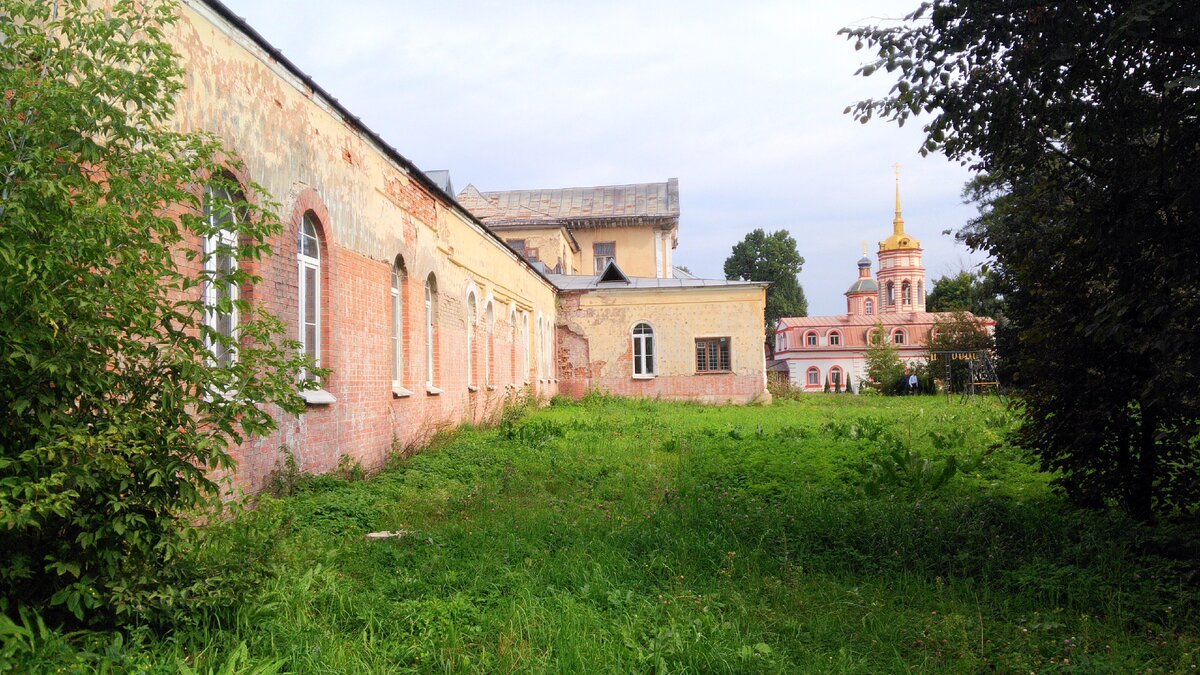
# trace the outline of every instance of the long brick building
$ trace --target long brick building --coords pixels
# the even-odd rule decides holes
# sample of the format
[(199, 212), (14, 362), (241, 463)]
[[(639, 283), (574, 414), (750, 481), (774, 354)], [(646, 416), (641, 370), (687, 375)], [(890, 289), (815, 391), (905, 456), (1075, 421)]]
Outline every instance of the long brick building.
[[(507, 204), (520, 211), (521, 196), (496, 193), (450, 194), (449, 183), (430, 179), (217, 0), (180, 0), (180, 20), (170, 30), (187, 75), (176, 121), (182, 129), (210, 131), (222, 139), (231, 158), (231, 173), (246, 186), (255, 182), (279, 205), (286, 229), (271, 245), (273, 253), (252, 270), (263, 282), (239, 290), (243, 298), (284, 318), (291, 336), (329, 372), (318, 391), (306, 392), (307, 410), (296, 418), (274, 410), (280, 424), (274, 434), (249, 440), (236, 450), (241, 488), (258, 490), (287, 447), (306, 472), (329, 471), (347, 456), (369, 467), (380, 465), (394, 448), (418, 446), (440, 427), (490, 418), (514, 395), (550, 396), (599, 388), (623, 394), (740, 402), (766, 397), (762, 351), (765, 284), (676, 278), (669, 259), (679, 237), (678, 182), (558, 191), (562, 215), (520, 224), (505, 216)], [(565, 196), (591, 199), (586, 210), (561, 201)], [(224, 317), (219, 330), (236, 331), (236, 318)]]

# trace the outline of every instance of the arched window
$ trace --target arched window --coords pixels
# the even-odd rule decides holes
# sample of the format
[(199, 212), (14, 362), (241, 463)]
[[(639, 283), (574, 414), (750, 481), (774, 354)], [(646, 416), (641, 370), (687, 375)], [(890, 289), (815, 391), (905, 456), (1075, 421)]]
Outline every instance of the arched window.
[(842, 381), (842, 376), (843, 372), (841, 367), (837, 366), (830, 367), (830, 379), (833, 386), (840, 389)]
[(540, 381), (545, 378), (544, 361), (544, 320), (539, 314), (537, 319), (536, 346), (535, 350), (536, 362), (536, 371), (537, 377)]
[(889, 281), (886, 285), (886, 302), (888, 306), (895, 305), (895, 289), (894, 282)]
[(907, 280), (902, 283), (901, 287), (902, 297), (902, 301), (904, 305), (912, 305), (912, 290), (911, 283)]
[(776, 347), (777, 351), (786, 351), (788, 348), (788, 336), (786, 331), (780, 331), (777, 335), (777, 342)]
[(816, 331), (808, 331), (805, 335), (805, 346), (812, 347), (818, 346), (818, 335)]
[(635, 325), (632, 331), (633, 355), (633, 376), (638, 377), (651, 377), (656, 374), (655, 353), (655, 341), (654, 330), (650, 324), (643, 322)]
[(236, 359), (238, 313), (236, 305), (239, 295), (238, 285), (230, 277), (238, 270), (237, 253), (237, 228), (239, 221), (236, 205), (245, 200), (242, 195), (219, 186), (207, 186), (204, 197), (204, 214), (209, 233), (205, 240), (204, 267), (206, 282), (204, 288), (205, 322), (210, 331), (205, 340), (214, 362), (223, 366), (231, 365)]
[(809, 386), (820, 386), (820, 370), (814, 366), (807, 369), (806, 376), (806, 384)]
[(493, 369), (494, 339), (494, 331), (495, 319), (493, 302), (487, 301), (485, 312), (485, 326), (484, 355), (484, 383), (490, 386), (493, 382), (492, 367)]
[[(322, 305), (321, 300), (321, 249), (318, 220), (310, 210), (303, 217), (299, 235), (298, 265), (299, 269), (299, 329), (302, 354), (311, 358), (318, 367), (321, 362)], [(314, 377), (311, 372), (304, 375), (310, 379)]]
[(392, 378), (394, 387), (401, 387), (404, 379), (404, 296), (407, 283), (407, 273), (403, 259), (398, 255), (394, 262), (391, 275), (392, 349)]
[(866, 331), (864, 335), (865, 340), (867, 345), (876, 344), (880, 339), (880, 335), (878, 329), (872, 328)]
[(893, 344), (898, 345), (902, 345), (906, 344), (906, 332), (902, 329), (897, 328), (893, 333), (892, 338)]
[(474, 292), (469, 292), (466, 301), (467, 306), (466, 311), (466, 361), (467, 383), (469, 387), (475, 385), (477, 381), (476, 373), (474, 369), (475, 365), (474, 353), (475, 351), (475, 335), (477, 328), (477, 319), (476, 300)]
[(427, 279), (425, 287), (425, 325), (426, 361), (426, 387), (433, 387), (436, 380), (437, 350), (437, 340), (436, 329), (438, 321), (438, 291), (436, 277), (431, 273)]
[(926, 301), (924, 290), (923, 281), (919, 280), (917, 283), (917, 302), (923, 305)]
[(874, 310), (874, 304), (873, 299), (869, 298), (865, 300), (865, 314), (872, 315)]
[(521, 347), (521, 380), (524, 382), (530, 382), (530, 377), (529, 347), (531, 342), (530, 335), (530, 321), (528, 312), (522, 312)]
[(519, 381), (518, 374), (518, 349), (519, 333), (518, 316), (515, 307), (510, 307), (509, 321), (511, 334), (510, 343), (510, 381), (515, 384)]
[(841, 336), (840, 332), (835, 330), (831, 330), (828, 334), (828, 346), (841, 346)]
[(936, 341), (939, 335), (938, 327), (931, 328), (929, 336), (930, 342)]

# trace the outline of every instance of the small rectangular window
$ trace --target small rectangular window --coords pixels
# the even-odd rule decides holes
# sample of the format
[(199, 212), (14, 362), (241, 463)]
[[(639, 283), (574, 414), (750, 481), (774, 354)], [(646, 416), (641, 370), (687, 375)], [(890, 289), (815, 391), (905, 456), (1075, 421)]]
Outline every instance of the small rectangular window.
[(610, 262), (615, 262), (615, 242), (597, 242), (593, 244), (593, 248), (595, 267), (595, 273), (600, 274)]
[(727, 372), (731, 370), (730, 349), (730, 340), (727, 336), (719, 338), (696, 339), (696, 372)]
[(514, 251), (523, 256), (525, 254), (526, 240), (524, 239), (507, 239), (506, 242)]
[(523, 250), (526, 259), (531, 262), (536, 262), (540, 260), (538, 248), (527, 248)]

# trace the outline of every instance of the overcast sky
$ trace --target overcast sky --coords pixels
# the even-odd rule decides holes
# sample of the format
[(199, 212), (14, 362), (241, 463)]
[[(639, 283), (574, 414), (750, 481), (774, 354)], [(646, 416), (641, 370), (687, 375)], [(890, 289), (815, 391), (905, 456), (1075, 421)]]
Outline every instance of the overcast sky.
[(733, 245), (754, 228), (790, 230), (807, 262), (800, 277), (813, 315), (845, 312), (844, 290), (853, 282), (864, 239), (874, 260), (877, 242), (891, 233), (895, 163), (900, 162), (906, 230), (922, 242), (930, 281), (981, 261), (941, 232), (961, 225), (975, 213), (959, 196), (969, 171), (938, 156), (921, 158), (921, 124), (857, 123), (842, 111), (851, 102), (884, 95), (891, 84), (885, 74), (863, 79), (852, 74), (870, 56), (836, 33), (840, 27), (902, 17), (917, 1), (651, 2), (395, 2), (391, 0), (224, 0), (230, 7), (362, 120), (422, 169), (449, 169), (456, 191), (472, 183), (483, 191), (655, 182), (679, 178), (682, 226), (675, 261), (703, 277), (723, 278), (722, 266)]

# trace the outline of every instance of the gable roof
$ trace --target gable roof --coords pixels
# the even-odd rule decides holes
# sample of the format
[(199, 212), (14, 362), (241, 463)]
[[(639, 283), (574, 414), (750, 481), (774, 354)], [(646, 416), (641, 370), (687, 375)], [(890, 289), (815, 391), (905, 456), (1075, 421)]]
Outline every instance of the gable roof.
[(597, 280), (599, 283), (614, 282), (629, 284), (630, 279), (619, 267), (614, 260), (610, 260), (607, 264)]
[(639, 224), (645, 222), (671, 226), (677, 226), (679, 217), (678, 180), (670, 177), (666, 182), (569, 188), (481, 192), (472, 185), (468, 185), (458, 196), (459, 203), (485, 222), (564, 223), (574, 227), (585, 227), (598, 224)]

